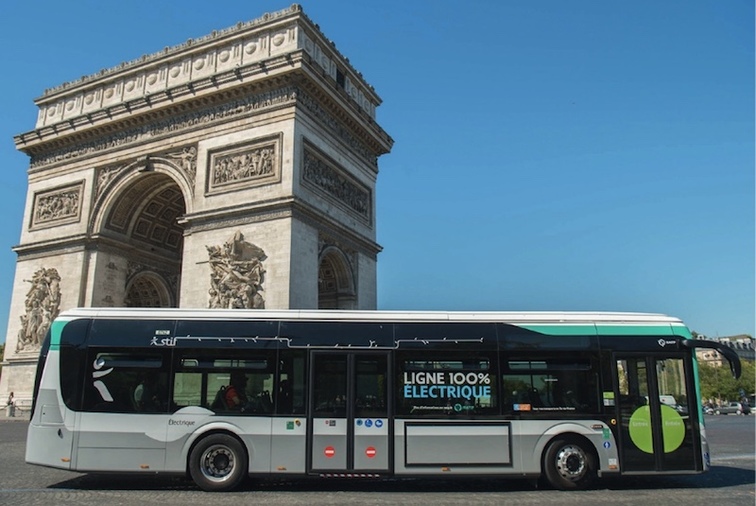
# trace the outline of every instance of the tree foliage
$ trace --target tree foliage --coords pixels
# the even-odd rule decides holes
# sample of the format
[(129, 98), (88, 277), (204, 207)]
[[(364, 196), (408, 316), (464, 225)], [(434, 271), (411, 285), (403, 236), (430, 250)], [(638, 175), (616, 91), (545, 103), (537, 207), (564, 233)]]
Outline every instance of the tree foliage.
[(741, 394), (741, 390), (748, 396), (756, 392), (756, 367), (753, 361), (741, 360), (742, 368), (742, 373), (739, 379), (734, 379), (729, 369), (726, 365), (721, 367), (699, 362), (699, 374), (702, 399), (705, 403), (709, 399), (725, 401), (729, 401), (740, 400)]

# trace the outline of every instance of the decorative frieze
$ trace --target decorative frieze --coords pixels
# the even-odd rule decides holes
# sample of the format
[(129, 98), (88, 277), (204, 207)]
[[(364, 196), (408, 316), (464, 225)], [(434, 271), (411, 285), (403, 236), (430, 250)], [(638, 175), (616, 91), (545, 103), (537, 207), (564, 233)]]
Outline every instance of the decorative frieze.
[(325, 126), (345, 143), (349, 147), (370, 163), (373, 167), (377, 167), (377, 157), (376, 153), (372, 151), (352, 133), (353, 131), (345, 126), (334, 116), (326, 111), (315, 98), (308, 94), (300, 91), (297, 95), (297, 104), (301, 105), (315, 117)]
[(220, 246), (205, 246), (208, 252), (208, 263), (211, 269), (208, 308), (237, 309), (265, 309), (265, 301), (262, 293), (265, 270), (262, 263), (267, 257), (261, 248), (244, 240), (242, 232), (236, 232), (233, 237)]
[(278, 134), (220, 150), (209, 152), (208, 161), (208, 194), (210, 194), (279, 182), (281, 177), (281, 154), (282, 134)]
[(24, 280), (32, 285), (27, 294), (25, 302), (25, 313), (20, 316), (21, 326), (17, 337), (16, 352), (38, 350), (52, 322), (58, 316), (61, 296), (60, 287), (61, 279), (56, 268), (41, 268), (34, 273), (31, 280)]
[(347, 175), (347, 172), (334, 161), (308, 144), (306, 144), (304, 150), (302, 178), (304, 182), (321, 194), (326, 196), (370, 224), (372, 207), (370, 190)]
[(81, 214), (82, 193), (84, 186), (84, 180), (75, 184), (35, 193), (34, 200), (32, 218), (30, 228), (35, 229), (43, 227), (75, 222), (79, 221)]
[(268, 109), (294, 103), (297, 95), (297, 88), (293, 86), (286, 86), (272, 91), (247, 96), (230, 102), (189, 113), (180, 114), (161, 121), (156, 121), (137, 128), (129, 129), (107, 137), (101, 138), (92, 142), (79, 144), (74, 148), (65, 148), (49, 152), (43, 155), (33, 155), (30, 165), (32, 169), (46, 165), (76, 158), (81, 156), (94, 154), (133, 143), (150, 140), (188, 130), (209, 126), (214, 122), (254, 113)]

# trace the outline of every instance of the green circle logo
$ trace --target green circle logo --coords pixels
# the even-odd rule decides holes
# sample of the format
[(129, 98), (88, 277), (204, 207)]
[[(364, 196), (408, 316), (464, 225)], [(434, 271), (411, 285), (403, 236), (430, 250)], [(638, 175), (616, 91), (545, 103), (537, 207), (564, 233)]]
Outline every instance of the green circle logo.
[[(646, 453), (653, 454), (653, 444), (651, 419), (649, 406), (642, 406), (635, 411), (632, 415), (629, 422), (629, 430), (630, 438), (637, 448)], [(676, 410), (669, 406), (662, 404), (661, 409), (662, 431), (665, 453), (670, 453), (679, 448), (685, 437), (686, 428), (682, 418)]]

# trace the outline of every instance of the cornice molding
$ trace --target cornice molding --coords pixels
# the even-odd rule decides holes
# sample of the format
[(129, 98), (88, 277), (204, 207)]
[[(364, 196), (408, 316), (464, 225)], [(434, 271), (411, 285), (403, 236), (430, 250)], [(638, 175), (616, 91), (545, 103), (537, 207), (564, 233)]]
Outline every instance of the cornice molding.
[[(298, 79), (288, 75), (276, 79), (273, 87), (267, 88), (257, 83), (248, 88), (216, 93), (189, 103), (178, 105), (169, 110), (147, 113), (120, 123), (116, 129), (114, 123), (100, 128), (39, 142), (21, 149), (31, 155), (30, 174), (57, 166), (102, 155), (109, 152), (146, 143), (154, 143), (164, 140), (173, 140), (177, 134), (200, 133), (209, 128), (217, 129), (220, 125), (294, 106), (305, 112), (362, 157), (377, 173), (377, 156), (389, 151), (394, 141), (378, 126), (361, 121), (342, 107), (332, 95), (322, 90), (321, 86), (304, 77)], [(239, 129), (249, 127), (240, 123)]]
[(281, 11), (266, 14), (255, 20), (239, 24), (155, 53), (47, 90), (35, 103), (40, 108), (34, 132), (17, 136), (17, 144), (32, 142), (34, 134), (62, 131), (72, 128), (86, 129), (93, 123), (149, 107), (153, 109), (196, 95), (209, 88), (220, 88), (237, 85), (241, 80), (271, 75), (290, 65), (304, 53), (319, 66), (321, 73), (338, 82), (356, 107), (375, 120), (375, 110), (382, 101), (374, 90), (310, 19), (297, 4)]

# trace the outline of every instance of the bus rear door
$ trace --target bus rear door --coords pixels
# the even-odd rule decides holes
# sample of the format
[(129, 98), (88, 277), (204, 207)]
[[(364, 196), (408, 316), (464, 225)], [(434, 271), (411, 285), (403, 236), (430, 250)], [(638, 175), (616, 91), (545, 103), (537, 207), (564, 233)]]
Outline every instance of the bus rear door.
[(390, 434), (388, 394), (389, 390), (388, 352), (326, 352), (314, 351), (311, 358), (310, 379), (310, 406), (308, 418), (308, 468), (310, 473), (326, 475), (369, 474), (386, 474), (390, 469)]

